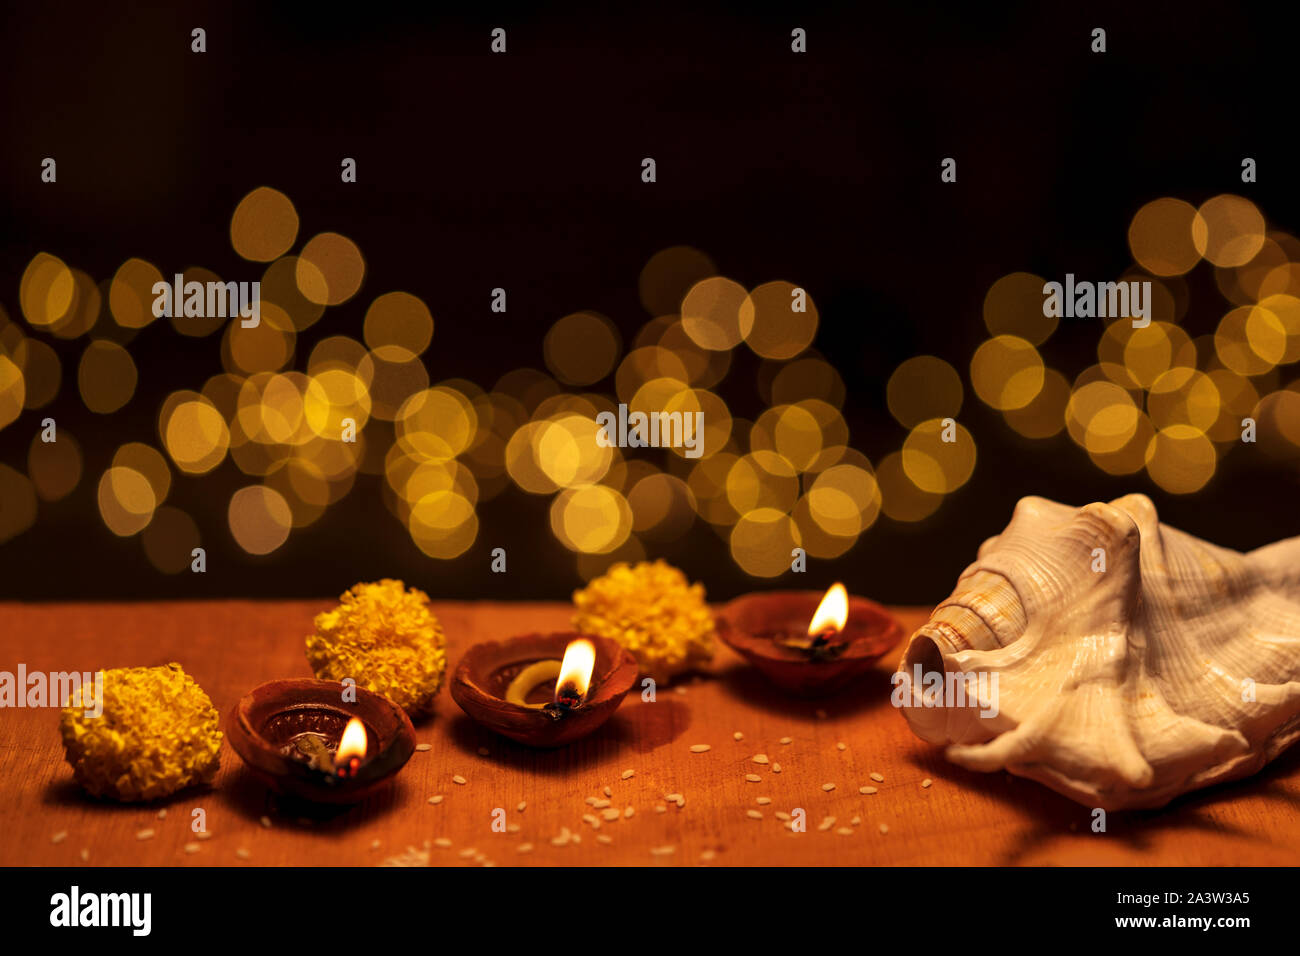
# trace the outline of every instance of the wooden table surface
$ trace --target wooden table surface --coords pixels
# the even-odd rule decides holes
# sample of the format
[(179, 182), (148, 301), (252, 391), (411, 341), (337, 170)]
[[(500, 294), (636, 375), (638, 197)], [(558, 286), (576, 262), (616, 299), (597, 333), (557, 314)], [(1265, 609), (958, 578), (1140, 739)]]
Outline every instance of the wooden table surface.
[[(308, 822), (283, 814), (226, 743), (215, 785), (149, 805), (111, 805), (83, 796), (62, 756), (57, 709), (0, 710), (0, 865), (80, 865), (85, 851), (88, 865), (377, 865), (399, 858), (414, 865), (603, 865), (832, 865), (927, 864), (1296, 865), (1300, 860), (1300, 747), (1285, 755), (1254, 778), (1185, 797), (1164, 810), (1111, 814), (1106, 834), (1091, 833), (1089, 811), (1029, 780), (960, 770), (915, 736), (888, 701), (888, 678), (902, 647), (847, 693), (820, 703), (784, 698), (723, 645), (708, 672), (682, 689), (661, 688), (655, 703), (631, 693), (613, 719), (594, 735), (559, 751), (533, 752), (478, 727), (441, 691), (434, 718), (416, 725), (417, 737), (433, 749), (415, 754), (390, 788), (341, 816)], [(302, 648), (314, 614), (334, 603), (325, 601), (41, 605), (0, 602), (0, 670), (67, 671), (180, 662), (213, 699), (224, 720), (237, 700), (257, 684), (276, 677), (311, 676)], [(434, 603), (448, 637), (451, 666), (474, 641), (567, 626), (569, 608), (562, 603)], [(614, 808), (635, 807), (633, 817), (592, 827), (581, 818), (609, 785)], [(186, 854), (192, 808), (203, 807), (212, 838)], [(789, 833), (773, 813), (799, 807), (807, 811), (808, 833)], [(926, 609), (895, 609), (909, 634), (926, 616)], [(492, 832), (493, 809), (503, 807), (517, 832)], [(655, 812), (670, 791), (683, 794), (686, 804)], [(551, 844), (566, 826), (581, 839), (561, 847)], [(764, 752), (783, 772), (750, 761)], [(713, 749), (694, 755), (689, 747), (703, 742)], [(876, 785), (877, 795), (859, 795), (862, 785)]]

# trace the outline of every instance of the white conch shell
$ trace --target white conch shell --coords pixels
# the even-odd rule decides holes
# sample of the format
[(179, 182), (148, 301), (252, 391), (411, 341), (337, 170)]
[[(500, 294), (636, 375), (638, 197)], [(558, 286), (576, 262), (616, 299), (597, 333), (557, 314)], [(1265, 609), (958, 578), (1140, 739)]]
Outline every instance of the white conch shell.
[(922, 707), (922, 689), (913, 685), (903, 712), (915, 733), (928, 742), (947, 744), (946, 757), (965, 768), (983, 771), (1006, 770), (1038, 781), (1087, 806), (1108, 809), (1161, 806), (1183, 792), (1254, 773), (1300, 737), (1300, 538), (1287, 539), (1245, 554), (1215, 546), (1158, 522), (1153, 503), (1142, 494), (1076, 508), (1035, 497), (1021, 499), (1006, 530), (982, 544), (977, 559), (960, 577), (954, 592), (911, 638), (899, 674), (944, 670), (950, 687), (960, 673), (973, 691), (979, 672), (988, 672), (987, 691), (996, 684), (996, 700), (966, 701), (966, 706)]

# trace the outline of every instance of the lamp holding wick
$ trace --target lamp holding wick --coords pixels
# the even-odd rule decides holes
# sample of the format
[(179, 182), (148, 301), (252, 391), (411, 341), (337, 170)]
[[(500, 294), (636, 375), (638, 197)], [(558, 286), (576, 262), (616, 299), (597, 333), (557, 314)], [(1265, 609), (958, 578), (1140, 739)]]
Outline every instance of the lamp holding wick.
[(342, 735), (334, 760), (336, 775), (341, 778), (349, 778), (355, 776), (366, 753), (367, 745), (367, 735), (364, 723), (356, 717), (352, 717), (347, 724)]

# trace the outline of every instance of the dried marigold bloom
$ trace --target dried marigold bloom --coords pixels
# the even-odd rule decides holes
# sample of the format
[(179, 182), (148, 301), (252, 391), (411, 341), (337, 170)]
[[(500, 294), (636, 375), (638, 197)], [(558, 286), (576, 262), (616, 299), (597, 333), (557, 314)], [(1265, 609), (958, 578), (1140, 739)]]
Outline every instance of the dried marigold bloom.
[(583, 633), (611, 638), (623, 645), (636, 659), (643, 674), (663, 684), (676, 675), (712, 659), (715, 628), (714, 616), (705, 603), (703, 585), (689, 583), (681, 571), (661, 560), (633, 565), (618, 563), (573, 595), (576, 612), (573, 618), (574, 628)]
[(192, 785), (210, 782), (218, 769), (220, 744), (219, 715), (206, 694), (177, 662), (163, 666), (112, 669), (104, 672), (102, 714), (88, 717), (86, 710), (94, 711), (94, 687), (87, 685), (73, 695), (69, 706), (61, 712), (60, 728), (66, 755), (77, 782), (93, 795), (125, 801), (147, 801), (165, 796)]
[(306, 639), (306, 656), (317, 678), (340, 681), (350, 677), (361, 687), (388, 698), (415, 717), (432, 712), (435, 697), (442, 685), (446, 668), (445, 639), (439, 623), (427, 606), (428, 596), (414, 587), (408, 591), (400, 580), (384, 579), (374, 583), (359, 583), (342, 595), (339, 607), (314, 618), (315, 633)]

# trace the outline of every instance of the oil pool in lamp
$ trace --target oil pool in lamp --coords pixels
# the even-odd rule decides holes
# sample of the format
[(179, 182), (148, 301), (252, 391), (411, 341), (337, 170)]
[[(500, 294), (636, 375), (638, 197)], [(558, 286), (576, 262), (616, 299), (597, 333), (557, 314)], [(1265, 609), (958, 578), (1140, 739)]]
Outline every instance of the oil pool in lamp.
[(416, 734), (405, 711), (387, 698), (358, 687), (327, 680), (293, 679), (263, 683), (240, 701), (228, 717), (227, 730), (231, 744), (253, 774), (278, 794), (314, 803), (354, 805), (392, 780), (414, 751)]
[(451, 681), (451, 696), (471, 718), (490, 729), (523, 744), (538, 747), (559, 747), (592, 733), (612, 715), (637, 679), (638, 667), (630, 653), (612, 639), (568, 632), (526, 635), (501, 641), (482, 642), (472, 647), (461, 660)]
[(883, 607), (867, 599), (849, 595), (843, 585), (836, 582), (823, 596), (815, 592), (778, 591), (749, 594), (731, 601), (721, 608), (716, 627), (720, 637), (782, 689), (802, 696), (824, 696), (838, 692), (872, 667), (876, 660), (903, 638), (903, 628)]

